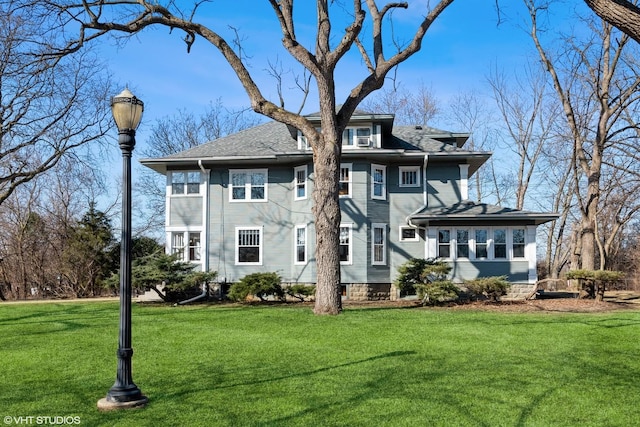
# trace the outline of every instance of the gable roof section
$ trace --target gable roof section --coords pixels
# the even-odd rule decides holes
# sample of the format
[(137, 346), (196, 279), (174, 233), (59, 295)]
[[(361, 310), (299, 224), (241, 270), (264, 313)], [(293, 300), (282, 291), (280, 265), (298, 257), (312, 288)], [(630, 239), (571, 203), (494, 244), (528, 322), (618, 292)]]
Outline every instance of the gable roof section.
[(494, 225), (505, 225), (509, 223), (515, 222), (526, 225), (539, 225), (557, 219), (560, 215), (553, 213), (543, 213), (512, 209), (490, 204), (478, 203), (471, 201), (463, 201), (450, 206), (440, 207), (426, 207), (408, 217), (409, 222), (417, 225), (440, 226), (453, 226), (463, 224), (467, 226), (473, 221), (473, 224)]

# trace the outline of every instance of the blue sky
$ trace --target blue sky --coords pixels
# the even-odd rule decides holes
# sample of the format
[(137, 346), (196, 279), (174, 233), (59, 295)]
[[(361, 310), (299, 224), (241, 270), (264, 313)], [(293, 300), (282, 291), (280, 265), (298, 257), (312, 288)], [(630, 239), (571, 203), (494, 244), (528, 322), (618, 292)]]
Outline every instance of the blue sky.
[[(494, 0), (455, 0), (431, 27), (424, 39), (422, 50), (400, 66), (399, 79), (406, 88), (428, 86), (443, 105), (458, 94), (471, 91), (488, 94), (486, 77), (494, 66), (509, 74), (517, 72), (529, 58), (536, 58), (530, 37), (526, 32), (526, 11), (521, 1), (501, 0), (499, 16)], [(198, 114), (219, 97), (226, 108), (237, 109), (249, 106), (248, 98), (233, 72), (215, 48), (199, 38), (192, 47), (191, 53), (187, 53), (180, 30), (169, 33), (167, 28), (155, 26), (135, 36), (122, 47), (117, 47), (112, 40), (102, 39), (100, 48), (118, 82), (129, 87), (145, 104), (145, 113), (137, 138), (138, 147), (143, 147), (151, 129), (158, 119), (175, 114), (180, 108)], [(276, 102), (275, 81), (266, 74), (267, 61), (281, 60), (286, 70), (292, 62), (281, 46), (279, 25), (268, 3), (260, 0), (236, 0), (232, 2), (218, 1), (203, 5), (196, 18), (231, 41), (233, 33), (228, 27), (233, 26), (241, 34), (243, 48), (250, 58), (251, 71), (266, 97)], [(428, 0), (409, 1), (409, 10), (398, 10), (394, 16), (394, 31), (403, 41), (412, 37), (424, 14)], [(338, 71), (336, 88), (338, 104), (364, 74), (359, 55), (355, 52)], [(299, 38), (312, 44), (315, 27), (315, 1), (298, 1), (296, 5), (299, 18), (296, 27)], [(298, 92), (286, 92), (286, 107), (296, 111), (299, 106)], [(307, 113), (318, 110), (317, 99), (313, 93), (303, 110)], [(569, 9), (560, 5), (551, 18), (564, 25), (562, 15)], [(333, 24), (334, 34), (339, 34), (344, 25)], [(114, 164), (119, 165), (119, 150), (114, 149)], [(584, 7), (581, 1), (566, 3), (572, 7)], [(178, 1), (188, 6), (192, 1)], [(292, 82), (284, 87), (294, 87)]]
[[(118, 82), (129, 85), (135, 94), (145, 101), (145, 115), (141, 133), (158, 118), (176, 113), (177, 109), (202, 110), (212, 101), (221, 98), (226, 107), (235, 108), (249, 105), (248, 98), (234, 74), (218, 52), (204, 40), (196, 40), (191, 53), (187, 53), (179, 31), (170, 34), (166, 28), (157, 27), (147, 30), (129, 41), (124, 48), (117, 48), (106, 40), (102, 47)], [(501, 16), (505, 21), (498, 26), (498, 17), (493, 0), (456, 0), (440, 17), (426, 35), (421, 52), (401, 65), (399, 78), (405, 86), (424, 84), (433, 88), (437, 96), (445, 99), (456, 93), (482, 86), (490, 65), (497, 64), (506, 70), (516, 68), (531, 52), (531, 41), (523, 30), (515, 27), (524, 22), (523, 9), (502, 5)], [(244, 48), (249, 56), (252, 70), (265, 95), (276, 101), (275, 83), (264, 72), (268, 60), (290, 61), (286, 54), (280, 47), (279, 25), (266, 1), (241, 1), (231, 2), (215, 2), (202, 10), (199, 19), (224, 35), (230, 36), (229, 25), (236, 27), (242, 35)], [(425, 9), (424, 1), (410, 1), (409, 9), (396, 11), (394, 31), (405, 41), (412, 36)], [(358, 55), (346, 59), (338, 75), (338, 103), (360, 79), (362, 67)], [(297, 29), (303, 39), (307, 29), (314, 30), (314, 9), (299, 11), (307, 17)], [(295, 93), (290, 91), (287, 106), (295, 110), (299, 105)], [(317, 100), (311, 97), (304, 112), (317, 111)], [(337, 34), (342, 29), (336, 24), (333, 31)]]

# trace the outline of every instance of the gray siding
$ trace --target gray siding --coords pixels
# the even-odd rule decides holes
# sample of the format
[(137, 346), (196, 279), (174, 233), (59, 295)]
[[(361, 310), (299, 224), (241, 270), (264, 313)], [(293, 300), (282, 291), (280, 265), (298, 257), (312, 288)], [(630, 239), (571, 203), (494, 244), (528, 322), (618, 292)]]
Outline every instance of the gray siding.
[(443, 162), (441, 163), (429, 163), (427, 168), (428, 204), (431, 207), (436, 207), (452, 205), (462, 200), (460, 189), (460, 171), (457, 163)]
[(476, 261), (457, 259), (451, 272), (452, 278), (455, 282), (461, 282), (479, 277), (502, 276), (507, 276), (507, 280), (511, 282), (528, 282), (528, 263), (526, 260), (520, 261)]
[(202, 213), (203, 201), (203, 195), (197, 196), (173, 197), (170, 198), (169, 212), (169, 226), (187, 227), (192, 226), (201, 226), (203, 223)]

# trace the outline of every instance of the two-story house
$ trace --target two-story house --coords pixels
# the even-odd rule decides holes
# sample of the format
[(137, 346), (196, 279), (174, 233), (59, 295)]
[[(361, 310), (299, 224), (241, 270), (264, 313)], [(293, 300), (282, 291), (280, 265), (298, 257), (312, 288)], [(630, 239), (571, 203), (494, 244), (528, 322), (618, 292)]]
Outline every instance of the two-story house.
[[(489, 157), (490, 153), (464, 150), (469, 134), (446, 132), (428, 127), (393, 126), (394, 116), (356, 111), (343, 135), (339, 190), (341, 202), (340, 250), (343, 293), (346, 298), (365, 299), (396, 298), (397, 292), (392, 285), (399, 266), (412, 257), (441, 258), (451, 263), (454, 282), (484, 276), (505, 275), (524, 294), (536, 284), (536, 226), (556, 218), (555, 214), (527, 212), (468, 201), (468, 180)], [(314, 218), (311, 211), (314, 174), (311, 150), (298, 130), (277, 122), (269, 122), (167, 157), (141, 160), (143, 164), (166, 175), (166, 228), (167, 250), (201, 266), (203, 270), (218, 272), (219, 280), (229, 283), (255, 272), (277, 272), (285, 282), (313, 284), (316, 279)], [(308, 120), (320, 122), (319, 115), (309, 115)]]

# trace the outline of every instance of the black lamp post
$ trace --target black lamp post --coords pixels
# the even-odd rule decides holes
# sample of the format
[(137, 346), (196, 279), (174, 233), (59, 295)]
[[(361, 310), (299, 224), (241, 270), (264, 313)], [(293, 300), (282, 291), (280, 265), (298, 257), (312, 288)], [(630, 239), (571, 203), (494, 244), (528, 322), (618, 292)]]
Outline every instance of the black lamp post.
[(122, 183), (122, 223), (120, 261), (120, 316), (117, 374), (115, 383), (107, 393), (106, 397), (98, 401), (98, 408), (103, 410), (132, 408), (147, 405), (148, 399), (133, 382), (132, 377), (131, 360), (133, 353), (131, 345), (131, 192), (131, 155), (135, 145), (135, 133), (142, 117), (144, 107), (143, 102), (134, 96), (126, 87), (121, 93), (111, 99), (111, 105), (113, 116), (119, 132), (119, 145), (122, 152), (123, 164)]

